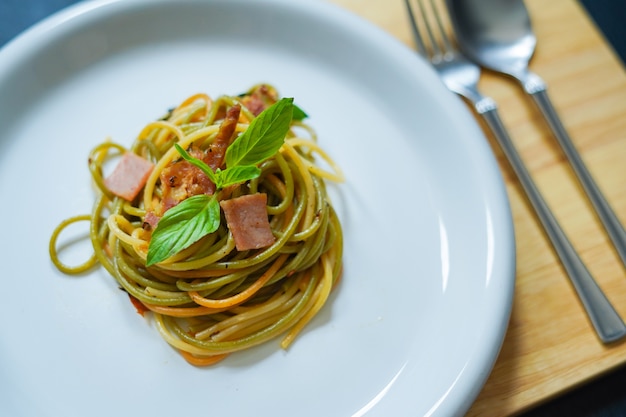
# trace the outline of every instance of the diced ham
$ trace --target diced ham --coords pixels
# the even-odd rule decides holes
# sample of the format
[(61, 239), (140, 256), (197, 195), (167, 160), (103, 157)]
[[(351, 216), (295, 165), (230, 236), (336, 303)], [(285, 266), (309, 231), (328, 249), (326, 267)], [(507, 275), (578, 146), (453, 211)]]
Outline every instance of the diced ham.
[(153, 163), (131, 152), (126, 152), (122, 157), (115, 169), (104, 181), (107, 188), (114, 194), (129, 201), (134, 200), (146, 183), (154, 167)]
[(256, 193), (221, 201), (220, 205), (224, 211), (225, 216), (228, 227), (233, 236), (237, 250), (242, 251), (253, 249), (258, 249), (269, 246), (275, 242), (275, 238), (271, 230), (266, 207), (267, 201), (267, 195), (262, 193)]

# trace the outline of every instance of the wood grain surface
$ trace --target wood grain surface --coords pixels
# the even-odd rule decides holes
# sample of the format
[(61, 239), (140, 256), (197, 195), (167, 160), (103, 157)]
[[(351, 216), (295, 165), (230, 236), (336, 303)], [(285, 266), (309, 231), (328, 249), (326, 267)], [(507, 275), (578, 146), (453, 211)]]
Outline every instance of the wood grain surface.
[[(516, 290), (511, 320), (501, 352), (488, 380), (467, 416), (507, 416), (516, 414), (595, 378), (616, 367), (626, 365), (626, 340), (604, 346), (597, 338), (578, 299), (513, 173), (489, 132), (484, 130), (500, 163), (510, 199), (516, 232), (517, 258)], [(584, 161), (621, 221), (626, 225), (626, 73), (624, 67), (579, 3), (574, 0), (526, 0), (539, 44), (530, 67), (547, 82), (549, 94)], [(482, 91), (498, 101), (501, 116), (533, 177), (565, 231), (587, 266), (620, 314), (626, 320), (626, 272), (548, 127), (530, 99), (511, 80), (485, 72), (480, 84)], [(414, 47), (403, 0), (332, 0), (337, 4), (365, 18), (407, 45)]]

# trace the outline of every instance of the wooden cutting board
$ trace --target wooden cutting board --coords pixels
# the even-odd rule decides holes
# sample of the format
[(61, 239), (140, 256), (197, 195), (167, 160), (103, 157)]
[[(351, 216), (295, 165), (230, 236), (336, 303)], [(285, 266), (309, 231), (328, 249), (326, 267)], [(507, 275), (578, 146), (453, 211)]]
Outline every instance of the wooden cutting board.
[[(502, 168), (514, 217), (517, 249), (516, 291), (510, 324), (501, 352), (490, 377), (467, 416), (509, 416), (536, 405), (626, 363), (626, 340), (605, 346), (597, 338), (576, 295), (513, 174), (490, 134), (485, 130)], [(579, 3), (574, 0), (526, 0), (539, 43), (530, 67), (548, 83), (550, 96), (584, 161), (622, 222), (626, 225), (626, 73), (623, 65)], [(534, 105), (511, 80), (485, 73), (480, 88), (498, 102), (502, 118), (538, 186), (583, 260), (622, 317), (626, 320), (626, 269), (621, 263), (560, 149)], [(363, 17), (411, 47), (413, 43), (403, 1), (359, 0), (332, 0), (337, 4)]]

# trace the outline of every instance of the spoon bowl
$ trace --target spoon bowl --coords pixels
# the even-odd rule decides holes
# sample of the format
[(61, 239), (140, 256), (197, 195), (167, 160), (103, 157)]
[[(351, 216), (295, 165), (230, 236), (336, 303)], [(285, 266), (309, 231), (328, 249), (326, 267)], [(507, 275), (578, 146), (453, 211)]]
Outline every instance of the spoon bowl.
[(522, 1), (459, 0), (449, 0), (451, 19), (456, 32), (458, 45), (468, 57), (482, 66), (493, 71), (504, 73), (520, 79), (527, 70), (530, 60), (533, 56), (537, 41), (532, 29), (529, 15)]

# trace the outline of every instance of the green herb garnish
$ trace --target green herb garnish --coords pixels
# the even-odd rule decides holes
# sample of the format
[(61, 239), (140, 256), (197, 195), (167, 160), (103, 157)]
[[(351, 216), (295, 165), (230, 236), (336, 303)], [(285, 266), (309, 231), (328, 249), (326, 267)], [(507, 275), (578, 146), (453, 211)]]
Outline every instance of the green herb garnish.
[(300, 121), (301, 121), (309, 117), (308, 114), (304, 112), (301, 108), (296, 105), (294, 105), (293, 112), (293, 120)]
[(257, 165), (276, 154), (284, 142), (285, 137), (289, 131), (295, 108), (292, 98), (284, 98), (265, 110), (254, 119), (246, 130), (227, 148), (225, 156), (225, 169), (217, 169), (213, 171), (205, 162), (190, 156), (179, 144), (174, 145), (183, 158), (202, 170), (216, 186), (215, 194), (211, 195), (197, 195), (184, 200), (174, 207), (166, 211), (153, 232), (148, 250), (146, 266), (150, 266), (162, 261), (188, 247), (205, 236), (217, 230), (220, 224), (220, 207), (216, 196), (218, 191), (225, 187), (257, 178), (261, 172)]

